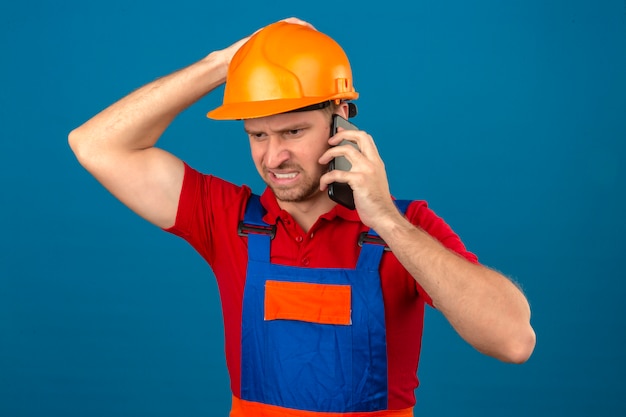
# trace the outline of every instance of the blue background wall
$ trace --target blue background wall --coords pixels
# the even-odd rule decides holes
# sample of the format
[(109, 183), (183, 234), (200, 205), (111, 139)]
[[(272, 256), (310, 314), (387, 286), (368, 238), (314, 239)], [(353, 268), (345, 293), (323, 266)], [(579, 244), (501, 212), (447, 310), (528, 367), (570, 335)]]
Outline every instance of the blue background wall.
[[(67, 133), (110, 103), (155, 78), (182, 67), (272, 21), (293, 15), (307, 19), (340, 42), (351, 58), (361, 99), (356, 123), (373, 135), (386, 162), (394, 195), (403, 198), (421, 198), (450, 223), (482, 261), (519, 281), (530, 299), (538, 342), (533, 358), (522, 366), (506, 365), (476, 353), (454, 333), (438, 312), (428, 310), (418, 392), (418, 415), (465, 416), (526, 416), (530, 415), (607, 416), (626, 415), (625, 358), (624, 255), (626, 168), (626, 4), (623, 0), (489, 1), (384, 2), (374, 7), (355, 2), (257, 2), (163, 1), (52, 2), (3, 2), (0, 6), (0, 209), (3, 225), (0, 235), (0, 416), (227, 416), (230, 398), (223, 354), (220, 308), (215, 283), (207, 266), (187, 244), (145, 223), (109, 195), (77, 164), (66, 143)], [(240, 124), (205, 120), (204, 113), (221, 101), (221, 89), (180, 115), (159, 143), (199, 169), (263, 190), (250, 161)]]

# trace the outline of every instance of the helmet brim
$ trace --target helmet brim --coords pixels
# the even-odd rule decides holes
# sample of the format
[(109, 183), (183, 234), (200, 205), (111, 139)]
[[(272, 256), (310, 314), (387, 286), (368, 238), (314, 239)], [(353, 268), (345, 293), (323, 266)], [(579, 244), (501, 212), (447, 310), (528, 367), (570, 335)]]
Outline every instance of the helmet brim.
[(337, 99), (345, 100), (358, 98), (358, 93), (354, 92), (348, 94), (344, 93), (339, 97), (314, 97), (287, 99), (283, 99), (237, 103), (226, 103), (207, 113), (207, 117), (216, 120), (235, 120), (250, 119), (270, 116), (295, 110), (330, 100)]

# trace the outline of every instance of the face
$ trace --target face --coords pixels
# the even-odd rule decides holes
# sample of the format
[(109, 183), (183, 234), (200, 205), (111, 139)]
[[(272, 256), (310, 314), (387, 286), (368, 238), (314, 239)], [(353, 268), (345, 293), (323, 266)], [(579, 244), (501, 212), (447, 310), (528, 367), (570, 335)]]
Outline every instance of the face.
[(244, 120), (244, 127), (249, 137), (252, 157), (258, 172), (266, 183), (272, 190), (279, 202), (292, 203), (299, 203), (325, 197), (325, 193), (319, 191), (319, 179), (327, 170), (327, 166), (319, 165), (318, 158), (329, 148), (328, 141), (330, 134), (330, 115), (326, 112), (318, 110), (314, 111), (287, 113), (255, 119)]

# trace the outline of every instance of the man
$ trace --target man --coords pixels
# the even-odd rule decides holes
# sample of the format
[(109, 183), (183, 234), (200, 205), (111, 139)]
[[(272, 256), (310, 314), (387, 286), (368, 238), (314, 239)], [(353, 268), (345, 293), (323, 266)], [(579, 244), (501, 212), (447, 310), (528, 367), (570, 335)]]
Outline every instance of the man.
[[(342, 130), (334, 136), (330, 129), (333, 113), (347, 118), (354, 112), (350, 101), (357, 98), (348, 59), (338, 44), (306, 23), (293, 17), (268, 26), (225, 49), (216, 52), (182, 70), (148, 84), (101, 112), (69, 135), (70, 144), (82, 165), (119, 199), (146, 220), (186, 239), (208, 261), (218, 281), (224, 316), (226, 355), (233, 394), (232, 416), (338, 416), (412, 416), (425, 303), (437, 307), (466, 341), (479, 351), (504, 361), (522, 364), (531, 355), (535, 342), (528, 303), (518, 288), (504, 276), (479, 264), (448, 226), (421, 202), (393, 202), (382, 161), (371, 136), (362, 131)], [(223, 105), (208, 114), (215, 119), (242, 119), (249, 138), (253, 162), (268, 187), (259, 199), (251, 191), (210, 175), (202, 175), (155, 144), (170, 122), (182, 111), (226, 81)], [(347, 183), (353, 191), (355, 211), (337, 204), (328, 197), (327, 188), (333, 183)], [(350, 171), (328, 170), (328, 164), (335, 157), (346, 157), (351, 164)], [(336, 146), (345, 139), (359, 146)]]

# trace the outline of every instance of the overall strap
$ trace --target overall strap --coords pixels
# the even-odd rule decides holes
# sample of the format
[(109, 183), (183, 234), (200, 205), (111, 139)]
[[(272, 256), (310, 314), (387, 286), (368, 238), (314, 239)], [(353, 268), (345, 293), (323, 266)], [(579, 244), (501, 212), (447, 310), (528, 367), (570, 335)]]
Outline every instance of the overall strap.
[(406, 215), (406, 212), (409, 206), (413, 201), (414, 200), (394, 200), (394, 202), (399, 211), (404, 215)]
[[(270, 241), (275, 237), (276, 231), (276, 225), (270, 225), (263, 221), (265, 210), (260, 202), (260, 197), (252, 193), (248, 200), (243, 220), (239, 222), (238, 229), (239, 236), (248, 236), (248, 248), (249, 258), (258, 261), (269, 262), (270, 258)], [(379, 265), (380, 259), (384, 250), (389, 250), (383, 239), (379, 237), (375, 230), (371, 229), (367, 232), (361, 233), (358, 239), (358, 245), (362, 247), (361, 253), (357, 264), (357, 269), (377, 270)], [(413, 200), (393, 200), (397, 208), (404, 215)]]
[(271, 232), (273, 228), (262, 220), (266, 212), (260, 201), (260, 196), (255, 194), (251, 194), (248, 199), (243, 221), (239, 222), (239, 234), (257, 233), (270, 234), (273, 239), (274, 236)]
[[(385, 242), (377, 233), (374, 229), (370, 229), (368, 232), (364, 232), (359, 235), (358, 241), (358, 245), (362, 247), (357, 264), (357, 269), (362, 270), (378, 270), (383, 251), (388, 251), (389, 249)], [(412, 201), (413, 200), (394, 200), (394, 202), (399, 211), (404, 215)]]
[(274, 238), (276, 231), (276, 225), (270, 225), (263, 221), (263, 217), (265, 214), (265, 210), (262, 206), (258, 195), (252, 194), (248, 200), (243, 220), (239, 222), (238, 231), (239, 236), (248, 236), (248, 255), (250, 260), (260, 261), (269, 263), (270, 259), (270, 240)]

